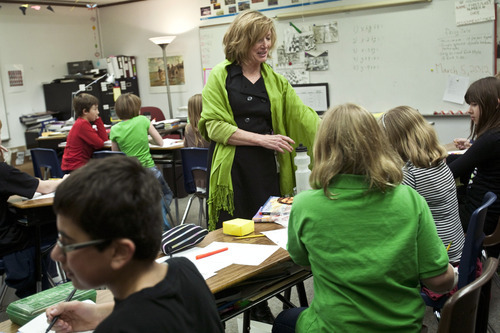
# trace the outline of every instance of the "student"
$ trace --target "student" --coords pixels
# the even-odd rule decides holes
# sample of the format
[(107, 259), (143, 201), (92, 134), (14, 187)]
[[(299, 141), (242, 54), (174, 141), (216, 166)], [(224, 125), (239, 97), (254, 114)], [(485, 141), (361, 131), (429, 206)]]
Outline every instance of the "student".
[[(12, 211), (9, 208), (8, 200), (10, 196), (17, 195), (28, 198), (32, 198), (35, 192), (45, 194), (53, 192), (63, 180), (41, 180), (19, 170), (9, 165), (3, 161), (3, 153), (9, 150), (2, 146), (0, 137), (0, 154), (2, 157), (2, 162), (0, 162), (0, 258), (3, 258), (7, 267), (11, 262), (15, 263), (15, 256), (12, 261), (8, 258), (21, 254), (18, 252), (34, 246), (33, 237), (26, 228), (17, 223), (18, 216)], [(28, 296), (35, 287), (34, 279), (32, 285), (26, 285), (27, 282), (20, 278), (19, 284), (16, 287), (18, 296)], [(34, 260), (28, 252), (23, 252), (26, 264), (33, 263)], [(51, 229), (49, 225), (44, 230), (49, 237)], [(0, 120), (0, 131), (2, 127), (2, 123)], [(8, 267), (11, 272), (14, 267)], [(10, 274), (7, 274), (7, 279), (10, 279)], [(55, 234), (50, 236), (55, 238)], [(21, 267), (17, 266), (18, 270)], [(32, 277), (25, 277), (28, 279)]]
[(95, 329), (95, 333), (126, 332), (223, 332), (213, 296), (202, 276), (191, 262), (184, 258), (172, 258), (161, 264), (155, 261), (160, 249), (161, 237), (161, 211), (160, 207), (161, 193), (160, 187), (154, 176), (135, 158), (123, 156), (114, 156), (109, 158), (92, 160), (84, 167), (76, 171), (57, 190), (54, 202), (59, 234), (58, 242), (51, 255), (53, 259), (59, 261), (76, 289), (86, 289), (106, 286), (113, 294), (115, 303), (92, 304), (76, 301), (63, 303), (50, 307), (46, 311), (48, 322), (56, 315), (61, 315), (53, 328), (58, 332), (65, 332)]
[(203, 138), (200, 133), (198, 127), (198, 123), (200, 119), (202, 110), (202, 94), (196, 94), (189, 98), (188, 103), (188, 114), (189, 122), (185, 128), (184, 141), (184, 147), (190, 147), (209, 148), (210, 143)]
[(312, 190), (304, 191), (295, 196), (289, 220), (287, 248), (293, 261), (302, 266), (309, 266), (314, 276), (314, 297), (309, 308), (288, 309), (278, 315), (272, 332), (420, 332), (425, 311), (425, 306), (420, 295), (420, 281), (436, 292), (444, 292), (452, 289), (458, 280), (458, 274), (448, 262), (446, 250), (437, 234), (431, 213), (424, 199), (412, 187), (399, 185), (403, 177), (401, 160), (394, 150), (386, 148), (386, 139), (372, 114), (356, 104), (345, 104), (333, 108), (326, 112), (320, 125), (314, 147), (314, 165), (310, 179)]
[[(486, 192), (491, 191), (500, 197), (500, 112), (499, 108), (500, 88), (500, 80), (494, 77), (488, 77), (478, 80), (471, 84), (465, 95), (465, 100), (469, 105), (468, 113), (471, 117), (471, 132), (470, 137), (474, 142), (463, 155), (458, 156), (449, 166), (455, 178), (459, 177), (465, 180), (466, 188), (463, 200), (460, 204), (460, 216), (465, 231), (468, 225), (472, 212), (480, 206)], [(490, 234), (495, 230), (500, 213), (500, 200), (497, 200), (488, 210), (484, 228), (485, 234)]]
[[(98, 106), (99, 102), (95, 96), (85, 93), (75, 96), (73, 103), (73, 107), (77, 118), (68, 135), (62, 161), (61, 168), (66, 174), (81, 167), (89, 161), (94, 151), (102, 148), (108, 137), (102, 120), (99, 116)], [(94, 130), (93, 126), (97, 127)]]
[(110, 139), (112, 142), (112, 151), (123, 151), (127, 156), (134, 156), (138, 158), (142, 165), (150, 170), (157, 179), (161, 186), (163, 197), (162, 204), (164, 224), (164, 230), (169, 229), (173, 226), (169, 222), (167, 216), (170, 209), (170, 205), (173, 198), (173, 194), (163, 176), (161, 171), (156, 167), (150, 152), (149, 141), (149, 134), (157, 146), (163, 146), (163, 139), (149, 119), (142, 115), (139, 115), (141, 106), (141, 101), (139, 97), (130, 93), (121, 95), (116, 101), (115, 108), (118, 117), (123, 121), (116, 124), (111, 128), (110, 135)]
[(434, 129), (417, 110), (408, 106), (399, 106), (388, 111), (379, 118), (379, 124), (388, 137), (388, 141), (396, 150), (399, 155), (406, 164), (403, 169), (404, 178), (402, 183), (410, 186), (424, 197), (431, 211), (440, 238), (445, 246), (451, 245), (448, 251), (448, 255), (450, 263), (459, 263), (465, 238), (460, 221), (455, 180), (445, 161), (447, 153), (444, 147), (439, 143), (437, 135)]

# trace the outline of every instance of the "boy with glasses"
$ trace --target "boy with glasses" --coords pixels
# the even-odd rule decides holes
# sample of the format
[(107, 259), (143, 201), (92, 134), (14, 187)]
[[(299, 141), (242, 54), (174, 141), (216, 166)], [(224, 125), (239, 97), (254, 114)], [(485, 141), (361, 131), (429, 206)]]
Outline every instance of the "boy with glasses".
[(159, 252), (162, 232), (161, 195), (158, 181), (136, 158), (118, 156), (94, 160), (72, 173), (57, 191), (54, 201), (59, 237), (58, 242), (52, 253), (52, 258), (60, 262), (77, 290), (106, 286), (113, 294), (116, 303), (90, 304), (76, 301), (59, 304), (46, 310), (49, 323), (55, 315), (61, 315), (53, 328), (58, 332), (80, 331), (94, 329), (96, 333), (105, 332), (223, 332), (213, 296), (201, 275), (190, 261), (184, 258), (173, 258), (162, 264), (154, 262)]

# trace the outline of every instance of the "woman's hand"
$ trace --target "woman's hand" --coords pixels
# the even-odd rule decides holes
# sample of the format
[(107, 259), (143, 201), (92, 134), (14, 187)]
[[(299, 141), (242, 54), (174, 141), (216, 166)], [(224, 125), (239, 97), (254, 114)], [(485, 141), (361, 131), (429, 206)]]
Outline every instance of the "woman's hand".
[(470, 141), (468, 139), (462, 138), (457, 138), (452, 142), (454, 143), (456, 148), (460, 150), (468, 149), (471, 145)]
[(76, 331), (86, 331), (95, 329), (99, 323), (111, 313), (114, 303), (106, 303), (97, 305), (93, 303), (89, 303), (77, 301), (73, 301), (69, 302), (63, 302), (50, 307), (46, 310), (47, 320), (49, 324), (56, 315), (60, 316), (54, 325), (52, 329), (58, 333), (66, 333)]
[(288, 153), (293, 151), (293, 147), (290, 145), (296, 143), (292, 139), (286, 136), (281, 135), (277, 134), (279, 135), (261, 135), (261, 142), (260, 146), (283, 153), (285, 149)]
[(288, 153), (293, 151), (293, 147), (290, 145), (296, 143), (291, 138), (283, 135), (259, 134), (239, 129), (237, 129), (228, 140), (227, 144), (238, 146), (259, 146), (276, 151), (283, 153), (285, 149)]

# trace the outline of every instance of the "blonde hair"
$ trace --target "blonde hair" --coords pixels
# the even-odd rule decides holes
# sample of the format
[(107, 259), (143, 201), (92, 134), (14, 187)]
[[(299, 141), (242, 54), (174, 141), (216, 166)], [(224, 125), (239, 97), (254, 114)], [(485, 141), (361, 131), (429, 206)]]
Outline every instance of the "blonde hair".
[[(242, 12), (236, 16), (235, 20), (231, 23), (223, 38), (223, 42), (226, 59), (240, 64), (244, 63), (248, 55), (250, 49), (269, 32), (271, 33), (271, 52), (275, 46), (276, 40), (277, 39), (276, 32), (272, 19), (255, 10), (248, 10)], [(270, 51), (268, 57), (270, 57)]]
[(202, 107), (202, 94), (195, 94), (189, 98), (188, 103), (188, 119), (194, 134), (194, 138), (195, 146), (201, 146), (204, 140), (201, 135), (198, 128), (198, 124), (201, 117)]
[(120, 119), (130, 119), (135, 117), (139, 115), (141, 106), (141, 99), (137, 96), (131, 93), (127, 93), (119, 96), (116, 101), (115, 108), (116, 113)]
[(386, 133), (389, 142), (395, 149), (399, 155), (405, 162), (409, 161), (417, 167), (422, 168), (427, 168), (435, 166), (443, 160), (447, 155), (447, 151), (439, 142), (436, 132), (432, 127), (416, 109), (408, 106), (398, 106), (384, 113), (379, 119), (379, 125)]
[(314, 165), (310, 179), (311, 186), (315, 189), (323, 189), (326, 196), (332, 199), (335, 194), (331, 193), (328, 187), (333, 178), (339, 174), (345, 174), (364, 175), (369, 183), (369, 188), (385, 191), (401, 183), (403, 176), (402, 169), (403, 163), (394, 150), (385, 148), (386, 142), (386, 137), (379, 127), (373, 115), (359, 105), (349, 103), (330, 108), (324, 115), (316, 136), (314, 148)]

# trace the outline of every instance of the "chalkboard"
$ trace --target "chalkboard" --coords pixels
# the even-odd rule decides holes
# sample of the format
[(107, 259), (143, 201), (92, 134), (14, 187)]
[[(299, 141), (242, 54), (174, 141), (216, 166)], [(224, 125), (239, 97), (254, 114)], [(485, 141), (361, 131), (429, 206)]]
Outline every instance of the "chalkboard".
[[(309, 71), (309, 83), (327, 82), (329, 86), (330, 106), (347, 102), (359, 103), (373, 113), (382, 112), (398, 105), (409, 105), (419, 109), (422, 114), (429, 115), (441, 110), (466, 111), (466, 105), (444, 101), (443, 97), (451, 79), (451, 75), (457, 75), (468, 84), (482, 77), (493, 75), (495, 58), (494, 21), (490, 21), (458, 26), (455, 14), (457, 0), (434, 0), (431, 2), (304, 17), (275, 21), (278, 37), (278, 46), (284, 41), (288, 32), (294, 30), (290, 23), (302, 31), (306, 31), (315, 25), (336, 23), (338, 31), (338, 42), (316, 44), (316, 53), (327, 53), (328, 66), (324, 71)], [(210, 26), (200, 26), (200, 37), (202, 68), (211, 68), (224, 59), (222, 39), (229, 24), (221, 24)], [(270, 64), (279, 69), (271, 59)], [(262, 12), (271, 17), (275, 14)], [(273, 59), (278, 58), (273, 53)]]

